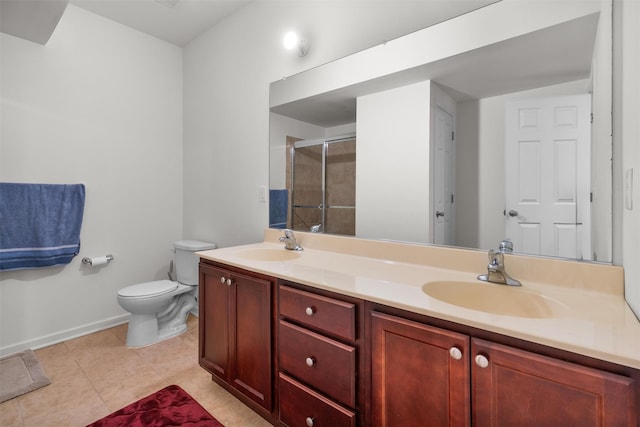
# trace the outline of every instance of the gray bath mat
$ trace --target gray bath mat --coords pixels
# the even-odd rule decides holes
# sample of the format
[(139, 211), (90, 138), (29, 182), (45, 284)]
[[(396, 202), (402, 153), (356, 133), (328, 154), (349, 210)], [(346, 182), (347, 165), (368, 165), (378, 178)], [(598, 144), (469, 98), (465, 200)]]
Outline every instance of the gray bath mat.
[(0, 359), (0, 403), (50, 384), (50, 381), (32, 350), (25, 350), (25, 351), (7, 356)]

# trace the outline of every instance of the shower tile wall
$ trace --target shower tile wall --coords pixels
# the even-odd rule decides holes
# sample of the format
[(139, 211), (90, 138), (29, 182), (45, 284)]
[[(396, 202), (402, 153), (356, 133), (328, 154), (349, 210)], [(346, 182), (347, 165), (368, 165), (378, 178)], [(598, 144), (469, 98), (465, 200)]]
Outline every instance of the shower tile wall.
[(356, 139), (339, 143), (329, 144), (327, 157), (326, 188), (327, 205), (338, 207), (327, 209), (325, 231), (332, 234), (355, 235), (355, 188), (356, 166)]

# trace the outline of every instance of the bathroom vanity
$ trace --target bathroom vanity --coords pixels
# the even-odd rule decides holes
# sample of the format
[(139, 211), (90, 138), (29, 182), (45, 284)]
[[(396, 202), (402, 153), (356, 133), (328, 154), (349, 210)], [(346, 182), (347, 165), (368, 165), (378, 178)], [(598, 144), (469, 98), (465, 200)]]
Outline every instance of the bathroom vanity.
[(486, 254), (476, 251), (375, 241), (296, 232), (304, 252), (284, 251), (277, 230), (266, 230), (264, 243), (200, 252), (200, 365), (212, 374), (212, 378), (276, 426), (340, 426), (447, 425), (452, 426), (521, 425), (534, 417), (536, 425), (592, 426), (640, 426), (640, 324), (626, 304), (622, 294), (622, 271), (619, 267), (518, 256), (506, 256), (507, 271), (524, 285), (518, 289), (474, 280), (486, 267)]

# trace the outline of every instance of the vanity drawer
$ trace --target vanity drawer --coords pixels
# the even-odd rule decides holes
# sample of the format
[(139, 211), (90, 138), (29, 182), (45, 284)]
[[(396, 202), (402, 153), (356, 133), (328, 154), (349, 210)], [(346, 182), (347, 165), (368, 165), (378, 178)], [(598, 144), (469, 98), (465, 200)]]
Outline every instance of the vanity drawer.
[(349, 407), (355, 407), (356, 397), (356, 349), (352, 347), (281, 320), (279, 327), (279, 341), (280, 369), (288, 373)]
[(356, 415), (353, 411), (349, 410), (319, 394), (302, 384), (284, 374), (279, 373), (280, 412), (280, 421), (290, 427), (306, 427), (310, 425), (314, 427), (356, 427)]
[(355, 304), (349, 303), (332, 298), (322, 296), (307, 292), (283, 285), (281, 285), (279, 299), (280, 315), (311, 327), (355, 343), (356, 336), (355, 329)]

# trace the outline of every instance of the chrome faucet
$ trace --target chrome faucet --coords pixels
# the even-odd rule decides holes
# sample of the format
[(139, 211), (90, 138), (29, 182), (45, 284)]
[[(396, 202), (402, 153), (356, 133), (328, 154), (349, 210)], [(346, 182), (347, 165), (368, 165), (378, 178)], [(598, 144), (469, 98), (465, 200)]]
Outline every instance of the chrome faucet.
[(498, 250), (490, 250), (488, 254), (489, 259), (489, 263), (487, 267), (488, 271), (487, 275), (478, 275), (478, 280), (507, 285), (512, 286), (521, 286), (520, 282), (510, 277), (505, 269), (504, 260), (504, 253), (511, 253), (513, 249), (513, 243), (508, 239), (501, 241)]
[(280, 241), (285, 243), (285, 249), (290, 250), (301, 251), (303, 250), (302, 246), (300, 246), (296, 240), (292, 230), (288, 229), (284, 229), (284, 236), (280, 237), (279, 240)]
[(508, 238), (505, 238), (507, 239), (501, 241), (499, 245), (499, 252), (504, 253), (512, 253), (513, 251), (513, 245), (512, 241)]

